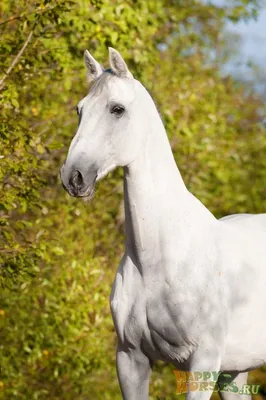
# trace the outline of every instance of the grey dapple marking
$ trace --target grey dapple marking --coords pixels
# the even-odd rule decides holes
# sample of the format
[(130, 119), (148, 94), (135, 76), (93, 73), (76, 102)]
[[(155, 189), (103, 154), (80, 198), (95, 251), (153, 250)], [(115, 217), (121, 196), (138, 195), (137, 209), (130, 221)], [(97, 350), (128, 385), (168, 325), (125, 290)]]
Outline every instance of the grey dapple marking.
[[(188, 371), (231, 371), (240, 383), (246, 382), (247, 374), (242, 372), (257, 368), (266, 362), (266, 214), (233, 216), (218, 220), (187, 190), (175, 162), (163, 124), (152, 99), (141, 83), (133, 78), (120, 54), (115, 49), (110, 49), (110, 60), (111, 70), (105, 71), (86, 50), (85, 59), (89, 77), (93, 82), (90, 92), (79, 104), (80, 123), (76, 134), (70, 146), (66, 161), (61, 170), (62, 183), (71, 195), (80, 197), (91, 196), (96, 182), (117, 166), (124, 167), (124, 190), (126, 233), (126, 249), (116, 275), (111, 294), (111, 310), (118, 337), (117, 360), (117, 370), (123, 398), (127, 400), (147, 400), (149, 379), (153, 362), (158, 359), (174, 364), (178, 369)], [(209, 400), (211, 390), (203, 392), (188, 392), (187, 399)], [(222, 400), (229, 400), (236, 395), (223, 393)]]

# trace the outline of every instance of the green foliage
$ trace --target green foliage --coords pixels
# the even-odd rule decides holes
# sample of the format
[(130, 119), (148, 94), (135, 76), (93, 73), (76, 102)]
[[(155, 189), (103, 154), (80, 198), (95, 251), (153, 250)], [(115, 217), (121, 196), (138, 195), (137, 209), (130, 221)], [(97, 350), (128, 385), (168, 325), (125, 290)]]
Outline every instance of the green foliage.
[[(87, 47), (100, 62), (107, 60), (107, 45), (118, 48), (125, 57), (133, 72), (154, 95), (165, 123), (176, 159), (188, 187), (218, 216), (235, 212), (262, 212), (265, 198), (265, 130), (260, 122), (265, 105), (258, 98), (230, 79), (222, 79), (214, 63), (225, 19), (236, 20), (257, 15), (257, 1), (233, 1), (224, 8), (194, 0), (128, 0), (93, 0), (89, 1), (49, 0), (30, 1), (20, 0), (4, 0), (0, 6), (2, 18), (0, 22), (1, 44), (0, 104), (2, 109), (0, 160), (0, 282), (3, 287), (0, 299), (0, 399), (49, 399), (53, 400), (121, 399), (115, 373), (115, 336), (108, 303), (111, 284), (123, 249), (123, 228), (121, 224), (122, 171), (116, 171), (101, 184), (91, 205), (71, 198), (61, 189), (58, 173), (77, 125), (75, 106), (87, 90), (82, 55)], [(151, 398), (176, 398), (173, 367), (158, 364), (152, 377)]]

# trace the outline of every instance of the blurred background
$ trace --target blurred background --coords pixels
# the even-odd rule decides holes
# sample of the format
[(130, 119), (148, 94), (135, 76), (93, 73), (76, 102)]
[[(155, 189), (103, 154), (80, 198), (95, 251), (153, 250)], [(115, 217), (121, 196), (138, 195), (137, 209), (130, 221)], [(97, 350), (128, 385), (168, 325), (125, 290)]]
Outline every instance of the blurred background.
[[(188, 187), (217, 217), (240, 212), (258, 213), (266, 210), (266, 131), (265, 126), (266, 74), (265, 70), (266, 4), (256, 0), (209, 1), (205, 0), (38, 0), (2, 0), (0, 7), (0, 102), (1, 106), (0, 149), (0, 284), (0, 399), (55, 400), (121, 399), (115, 368), (116, 339), (109, 309), (110, 288), (124, 247), (122, 173), (119, 169), (99, 184), (92, 204), (71, 197), (61, 188), (59, 170), (77, 126), (76, 104), (88, 91), (83, 62), (83, 52), (86, 47), (97, 60), (107, 67), (108, 45), (117, 48), (124, 57), (135, 77), (143, 82), (154, 98), (166, 127), (176, 161)], [(177, 400), (174, 367), (157, 363), (152, 376), (150, 399)], [(250, 383), (261, 385), (256, 400), (266, 398), (266, 367), (250, 373)]]

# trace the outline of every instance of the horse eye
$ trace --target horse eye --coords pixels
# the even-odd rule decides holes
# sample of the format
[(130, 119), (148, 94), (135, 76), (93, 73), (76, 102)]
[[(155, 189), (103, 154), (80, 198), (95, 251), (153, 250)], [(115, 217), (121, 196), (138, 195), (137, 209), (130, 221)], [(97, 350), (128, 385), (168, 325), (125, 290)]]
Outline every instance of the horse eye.
[(112, 107), (110, 111), (111, 114), (115, 114), (116, 116), (120, 116), (124, 113), (125, 109), (123, 106), (119, 105), (116, 105)]
[(76, 107), (76, 112), (78, 116), (79, 114), (79, 109), (77, 105)]

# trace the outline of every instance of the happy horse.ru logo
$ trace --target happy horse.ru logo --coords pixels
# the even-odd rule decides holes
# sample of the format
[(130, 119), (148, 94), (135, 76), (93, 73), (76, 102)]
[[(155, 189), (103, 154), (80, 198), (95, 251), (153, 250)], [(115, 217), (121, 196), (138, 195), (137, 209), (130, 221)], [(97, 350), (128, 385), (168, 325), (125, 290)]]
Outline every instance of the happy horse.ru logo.
[[(214, 392), (229, 392), (247, 395), (258, 394), (260, 385), (253, 385), (245, 384), (241, 387), (238, 387), (234, 381), (232, 375), (229, 373), (223, 373), (206, 371), (202, 372), (189, 372), (174, 370), (175, 375), (177, 384), (177, 394), (183, 394), (189, 391), (205, 391), (210, 390)], [(222, 376), (223, 380), (222, 378), (218, 384), (217, 379)]]

